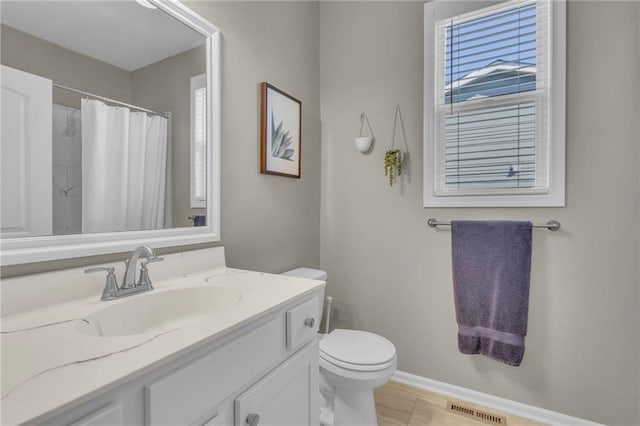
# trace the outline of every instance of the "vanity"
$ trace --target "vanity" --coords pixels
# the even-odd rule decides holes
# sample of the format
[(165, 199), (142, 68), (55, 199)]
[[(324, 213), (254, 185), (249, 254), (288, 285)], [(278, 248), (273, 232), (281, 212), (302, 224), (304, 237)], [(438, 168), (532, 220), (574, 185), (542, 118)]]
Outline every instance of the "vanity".
[[(5, 279), (2, 283), (2, 424), (109, 425), (291, 425), (318, 424), (318, 349), (316, 337), (324, 291), (324, 282), (278, 275), (227, 268), (222, 247), (165, 255), (165, 260), (149, 267), (154, 290), (110, 301), (99, 300), (105, 283), (102, 274), (86, 274), (79, 268)], [(123, 265), (116, 265), (116, 275), (122, 276)]]

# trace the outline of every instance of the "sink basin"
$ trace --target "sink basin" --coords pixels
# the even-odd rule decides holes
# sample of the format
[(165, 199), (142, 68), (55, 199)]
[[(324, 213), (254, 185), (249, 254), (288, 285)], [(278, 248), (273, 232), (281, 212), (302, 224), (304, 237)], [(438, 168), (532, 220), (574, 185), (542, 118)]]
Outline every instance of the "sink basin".
[(155, 334), (186, 326), (200, 321), (210, 316), (228, 311), (238, 304), (242, 295), (242, 290), (233, 287), (213, 286), (193, 287), (164, 291), (155, 290), (113, 302), (105, 302), (105, 308), (85, 317), (86, 322), (78, 322), (76, 330), (85, 335), (107, 337), (154, 333)]

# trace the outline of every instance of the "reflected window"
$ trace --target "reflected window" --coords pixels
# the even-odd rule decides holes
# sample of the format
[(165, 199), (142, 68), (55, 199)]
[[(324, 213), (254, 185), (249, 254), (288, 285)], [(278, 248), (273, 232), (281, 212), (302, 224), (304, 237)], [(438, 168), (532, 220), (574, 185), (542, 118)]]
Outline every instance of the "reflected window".
[(206, 74), (202, 74), (191, 78), (191, 169), (192, 173), (191, 178), (191, 208), (206, 208), (206, 102)]

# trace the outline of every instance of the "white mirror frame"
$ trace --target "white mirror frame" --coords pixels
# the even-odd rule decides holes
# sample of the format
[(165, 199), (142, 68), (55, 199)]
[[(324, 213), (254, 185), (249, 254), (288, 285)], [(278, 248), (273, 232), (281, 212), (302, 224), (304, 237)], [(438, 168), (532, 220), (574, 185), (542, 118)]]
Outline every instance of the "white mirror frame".
[(207, 95), (207, 213), (206, 226), (174, 228), (170, 229), (53, 236), (4, 239), (0, 241), (0, 262), (2, 266), (53, 260), (97, 255), (129, 251), (142, 244), (157, 248), (220, 241), (220, 142), (221, 138), (220, 85), (220, 33), (218, 28), (176, 0), (148, 0), (158, 8), (206, 37), (206, 67), (208, 88)]

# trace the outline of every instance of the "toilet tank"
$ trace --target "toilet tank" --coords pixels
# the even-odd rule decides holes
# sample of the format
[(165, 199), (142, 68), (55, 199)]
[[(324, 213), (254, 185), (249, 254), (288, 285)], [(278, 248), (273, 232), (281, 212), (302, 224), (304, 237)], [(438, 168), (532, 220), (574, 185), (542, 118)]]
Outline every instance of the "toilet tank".
[(315, 269), (302, 267), (296, 269), (290, 270), (281, 274), (284, 275), (317, 280), (326, 281), (327, 277), (326, 271)]

